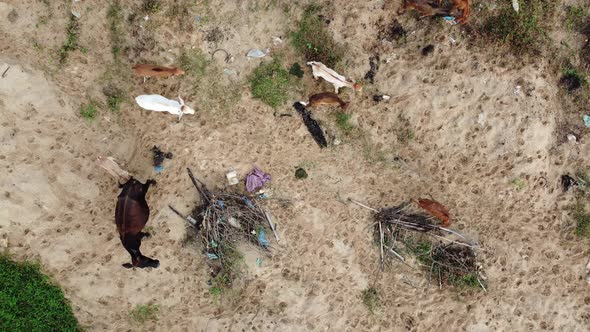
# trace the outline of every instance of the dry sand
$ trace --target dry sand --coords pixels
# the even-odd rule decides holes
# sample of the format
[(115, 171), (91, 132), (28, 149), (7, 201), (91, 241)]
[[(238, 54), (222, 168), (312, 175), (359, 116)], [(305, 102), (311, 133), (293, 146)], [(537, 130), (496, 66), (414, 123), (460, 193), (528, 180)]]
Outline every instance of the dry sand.
[[(82, 17), (80, 42), (89, 52), (73, 51), (65, 66), (57, 66), (55, 52), (64, 41), (70, 3), (62, 0), (48, 6), (38, 0), (0, 1), (0, 73), (10, 66), (0, 83), (0, 195), (0, 233), (8, 238), (8, 250), (18, 258), (39, 258), (44, 270), (62, 286), (81, 323), (92, 331), (400, 331), (404, 330), (495, 331), (586, 331), (590, 323), (590, 298), (583, 272), (588, 259), (587, 246), (569, 235), (571, 222), (563, 210), (572, 198), (559, 190), (559, 176), (584, 164), (589, 148), (584, 138), (578, 144), (564, 143), (556, 130), (561, 105), (555, 80), (542, 62), (518, 68), (502, 65), (503, 59), (482, 49), (470, 48), (460, 28), (443, 25), (436, 31), (409, 15), (398, 17), (409, 33), (407, 43), (400, 46), (378, 43), (378, 24), (388, 24), (397, 15), (398, 1), (333, 1), (330, 28), (337, 40), (348, 45), (346, 75), (360, 80), (369, 67), (368, 58), (377, 52), (383, 61), (373, 86), (366, 86), (363, 94), (351, 95), (353, 122), (367, 134), (362, 140), (341, 136), (342, 144), (320, 151), (298, 117), (273, 117), (273, 110), (252, 98), (242, 83), (260, 60), (247, 60), (244, 55), (250, 47), (271, 47), (273, 35), (287, 36), (302, 6), (283, 1), (211, 1), (191, 6), (189, 28), (182, 32), (161, 13), (151, 16), (156, 48), (139, 50), (124, 61), (150, 61), (174, 65), (182, 48), (198, 47), (206, 52), (225, 47), (237, 58), (231, 65), (215, 62), (239, 72), (236, 78), (218, 77), (230, 89), (240, 89), (241, 100), (228, 111), (196, 107), (197, 113), (178, 122), (174, 116), (142, 111), (130, 101), (115, 115), (104, 108), (94, 123), (79, 117), (78, 108), (90, 98), (99, 99), (111, 59), (105, 1), (85, 0), (78, 3)], [(198, 246), (186, 243), (185, 223), (166, 208), (169, 203), (188, 213), (197, 197), (184, 169), (190, 167), (212, 187), (225, 184), (225, 172), (234, 167), (242, 176), (255, 164), (271, 174), (274, 194), (295, 200), (289, 208), (270, 201), (283, 242), (273, 245), (273, 254), (257, 266), (255, 258), (263, 256), (253, 247), (244, 246), (248, 271), (241, 283), (242, 292), (217, 300), (208, 293), (206, 262)], [(423, 272), (398, 264), (379, 271), (379, 253), (371, 242), (370, 212), (343, 202), (348, 196), (378, 208), (429, 194), (449, 207), (456, 218), (455, 227), (481, 242), (479, 253), (488, 282), (488, 292), (456, 292), (429, 285)], [(130, 261), (117, 236), (112, 219), (118, 190), (115, 181), (93, 163), (98, 154), (114, 156), (141, 179), (154, 178), (159, 182), (148, 194), (154, 236), (144, 242), (142, 252), (161, 261), (160, 269), (126, 270), (120, 264)], [(180, 91), (190, 103), (197, 94), (179, 77), (159, 80), (130, 79), (132, 95), (157, 92), (173, 99)], [(137, 326), (128, 316), (135, 304), (160, 304), (159, 321)], [(152, 174), (149, 149), (155, 144), (175, 155), (160, 175)], [(374, 284), (383, 296), (383, 305), (372, 315), (360, 300), (361, 290)], [(296, 165), (306, 165), (310, 178), (299, 182), (293, 176)], [(392, 95), (391, 102), (376, 104), (370, 99), (374, 91)], [(208, 34), (217, 25), (224, 38), (215, 43), (205, 41)], [(404, 128), (411, 128), (414, 138), (405, 143), (397, 134)], [(141, 1), (122, 1), (126, 14), (138, 8)], [(423, 58), (419, 49), (433, 42), (435, 54)], [(317, 110), (317, 117), (326, 123), (332, 122), (328, 111)], [(192, 23), (195, 14), (211, 18), (200, 26)], [(131, 45), (147, 40), (140, 27), (129, 27), (141, 32)], [(330, 89), (311, 82), (306, 68), (309, 89)], [(521, 94), (514, 94), (515, 85), (526, 86)], [(287, 104), (278, 112), (293, 112)], [(525, 185), (513, 185), (516, 178)]]

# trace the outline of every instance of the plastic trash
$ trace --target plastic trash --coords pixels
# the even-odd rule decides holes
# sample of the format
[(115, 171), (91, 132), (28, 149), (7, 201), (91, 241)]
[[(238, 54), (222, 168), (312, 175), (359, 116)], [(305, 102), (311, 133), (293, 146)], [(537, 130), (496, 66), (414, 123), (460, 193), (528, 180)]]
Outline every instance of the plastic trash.
[(270, 50), (268, 49), (265, 50), (265, 51), (258, 49), (252, 49), (248, 51), (247, 56), (247, 57), (252, 58), (260, 58), (264, 57), (268, 54)]
[(172, 159), (174, 155), (170, 152), (164, 153), (166, 152), (161, 151), (157, 146), (154, 146), (151, 150), (153, 153), (153, 164), (156, 174), (158, 174), (164, 170), (164, 168), (163, 163), (165, 159)]
[(519, 10), (519, 1), (517, 0), (512, 0), (512, 6), (516, 13), (517, 12), (518, 14)]
[(239, 178), (238, 180), (237, 172), (235, 171), (231, 171), (226, 174), (226, 177), (228, 181), (229, 185), (235, 185), (239, 183)]
[(568, 134), (567, 137), (568, 141), (576, 143), (575, 142), (577, 141), (577, 137), (573, 134)]
[(263, 248), (268, 248), (268, 247), (270, 244), (269, 240), (266, 237), (265, 233), (263, 229), (262, 228), (259, 232), (257, 239), (260, 246), (265, 247)]
[(283, 42), (282, 38), (280, 37), (272, 36), (273, 45), (277, 46), (282, 44)]
[(81, 16), (80, 12), (72, 9), (71, 12), (72, 15), (78, 19), (82, 18), (81, 17)]
[(238, 220), (233, 217), (229, 217), (228, 220), (228, 224), (235, 228), (240, 229), (242, 228), (238, 221)]
[(254, 209), (254, 206), (251, 201), (244, 196), (243, 195), (242, 199), (250, 209)]
[(226, 69), (223, 70), (223, 74), (228, 76), (232, 76), (237, 75), (237, 72), (235, 70), (231, 69), (224, 68)]
[(388, 95), (374, 95), (373, 98), (374, 101), (376, 102), (387, 101), (388, 101), (392, 98)]
[(174, 115), (178, 115), (179, 119), (185, 114), (193, 114), (196, 112), (190, 107), (184, 104), (184, 100), (179, 96), (180, 102), (168, 99), (160, 95), (154, 95), (141, 95), (135, 98), (136, 103), (142, 108), (147, 110), (159, 112), (167, 112)]
[(256, 265), (257, 267), (261, 267), (262, 265), (263, 259), (259, 257), (256, 259)]
[(221, 209), (224, 209), (225, 207), (225, 203), (221, 200), (217, 200), (216, 203)]
[(586, 127), (590, 127), (590, 116), (588, 115), (584, 115), (583, 118), (584, 124)]
[(154, 166), (154, 170), (156, 174), (157, 174), (161, 173), (164, 169), (164, 166), (162, 165), (157, 165), (159, 166)]
[(269, 174), (265, 173), (255, 166), (254, 169), (247, 175), (246, 182), (246, 187), (248, 191), (248, 192), (252, 192), (260, 188), (267, 182), (271, 180), (271, 178)]
[(215, 260), (219, 258), (216, 254), (211, 253), (207, 253), (207, 257), (212, 260)]
[(451, 25), (455, 25), (459, 23), (455, 20), (455, 17), (451, 16), (445, 16), (442, 18), (446, 21), (445, 22)]

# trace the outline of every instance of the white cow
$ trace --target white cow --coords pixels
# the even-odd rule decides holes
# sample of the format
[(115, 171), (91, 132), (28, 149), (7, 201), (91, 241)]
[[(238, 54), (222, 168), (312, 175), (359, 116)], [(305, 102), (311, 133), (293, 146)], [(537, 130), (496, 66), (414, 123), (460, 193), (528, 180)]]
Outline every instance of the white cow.
[(185, 114), (194, 114), (195, 110), (185, 104), (183, 99), (179, 96), (180, 103), (174, 100), (171, 100), (159, 95), (141, 95), (135, 98), (138, 105), (142, 108), (148, 110), (160, 112), (167, 112), (179, 116), (179, 120)]
[(353, 89), (357, 91), (361, 91), (362, 87), (360, 84), (349, 81), (343, 76), (337, 73), (333, 70), (329, 68), (322, 63), (318, 62), (311, 61), (306, 63), (311, 66), (313, 71), (313, 75), (316, 80), (319, 76), (335, 86), (335, 93), (338, 93), (340, 88), (344, 87), (348, 87)]

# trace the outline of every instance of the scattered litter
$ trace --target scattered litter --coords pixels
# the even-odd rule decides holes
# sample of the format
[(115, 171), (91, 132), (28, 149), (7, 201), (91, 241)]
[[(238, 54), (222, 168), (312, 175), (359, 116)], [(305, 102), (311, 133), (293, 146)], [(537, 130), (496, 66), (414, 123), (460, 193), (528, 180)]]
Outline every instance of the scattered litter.
[(300, 114), (302, 117), (303, 121), (307, 128), (310, 133), (318, 145), (322, 148), (327, 147), (327, 141), (325, 137), (324, 133), (322, 129), (317, 121), (311, 117), (311, 112), (305, 108), (304, 104), (297, 102), (292, 105)]
[(228, 219), (228, 223), (232, 226), (238, 229), (241, 229), (241, 227), (237, 219), (233, 217), (229, 217)]
[(174, 115), (179, 115), (179, 121), (184, 114), (193, 114), (196, 112), (194, 110), (185, 104), (183, 99), (179, 96), (180, 103), (176, 101), (168, 99), (162, 96), (158, 95), (141, 95), (135, 98), (136, 102), (141, 108), (152, 111), (161, 112), (167, 112)]
[(170, 152), (164, 153), (166, 152), (161, 151), (157, 146), (154, 146), (151, 150), (153, 153), (153, 164), (156, 174), (158, 174), (163, 171), (164, 168), (163, 163), (165, 159), (172, 159), (174, 155)]
[(423, 56), (427, 56), (433, 53), (435, 48), (434, 45), (430, 44), (422, 48), (421, 52)]
[(294, 63), (289, 70), (289, 74), (293, 75), (297, 77), (301, 78), (304, 76), (304, 72), (299, 63)]
[(80, 12), (77, 11), (72, 9), (71, 12), (72, 15), (78, 19), (82, 18), (81, 17), (81, 16)]
[(235, 70), (226, 68), (223, 70), (223, 74), (228, 76), (232, 76), (237, 75), (237, 72)]
[(392, 98), (388, 95), (374, 95), (373, 97), (373, 101), (377, 102), (388, 101)]
[(259, 257), (256, 259), (256, 265), (257, 267), (261, 267), (262, 265), (263, 259)]
[(146, 21), (150, 20), (149, 19), (149, 15), (146, 15), (143, 19)]
[(567, 137), (568, 141), (576, 143), (575, 142), (577, 141), (577, 137), (573, 134), (568, 134)]
[(137, 64), (131, 68), (137, 76), (146, 77), (165, 77), (183, 75), (185, 72), (181, 69), (174, 67), (166, 67), (154, 65), (146, 64)]
[(374, 80), (376, 75), (379, 68), (379, 63), (380, 59), (378, 55), (374, 55), (376, 56), (370, 57), (369, 61), (370, 67), (369, 71), (365, 74), (364, 79), (369, 81), (372, 84), (374, 84)]
[(277, 46), (283, 44), (283, 41), (281, 37), (272, 36), (273, 45)]
[(270, 244), (269, 240), (266, 237), (265, 231), (262, 229), (258, 232), (258, 236), (257, 238), (259, 245), (267, 249)]
[(308, 174), (305, 169), (304, 169), (300, 167), (296, 169), (295, 174), (295, 178), (298, 179), (304, 179), (308, 178)]
[(202, 18), (200, 15), (196, 15), (195, 18), (195, 23), (197, 23), (197, 24), (201, 22)]
[(190, 215), (185, 217), (185, 216), (180, 213), (180, 212), (170, 205), (168, 205), (169, 208), (179, 216), (183, 219), (187, 221), (191, 226), (196, 228), (197, 230), (200, 229), (201, 225), (201, 223), (196, 220)]
[(12, 67), (8, 66), (7, 67), (3, 72), (1, 76), (3, 78), (5, 77), (8, 71), (8, 70)]
[(454, 25), (459, 24), (457, 23), (459, 22), (455, 21), (455, 17), (451, 16), (444, 16), (443, 19), (444, 19), (446, 23), (448, 23), (452, 25)]
[(224, 49), (220, 49), (222, 48), (214, 50), (211, 54), (212, 59), (214, 59), (215, 54), (220, 51), (225, 53), (226, 57), (225, 55), (224, 61), (227, 63), (229, 63), (233, 62), (234, 58), (229, 52)]
[(252, 192), (260, 188), (267, 182), (271, 180), (271, 178), (269, 174), (265, 173), (255, 166), (252, 171), (247, 175), (246, 182), (246, 187), (248, 191), (248, 192)]
[(519, 10), (519, 1), (517, 0), (512, 0), (512, 6), (516, 13), (517, 12), (518, 14)]
[(561, 183), (563, 188), (563, 192), (567, 192), (572, 187), (574, 187), (578, 185), (578, 183), (575, 179), (570, 176), (566, 174), (561, 176)]
[(239, 178), (238, 180), (237, 172), (235, 171), (231, 171), (226, 174), (226, 177), (228, 181), (229, 185), (233, 186), (239, 183)]
[(306, 64), (312, 67), (313, 75), (314, 79), (318, 79), (320, 77), (324, 79), (330, 83), (334, 85), (335, 93), (338, 93), (340, 88), (344, 87), (348, 87), (353, 89), (357, 91), (361, 91), (362, 87), (360, 84), (349, 81), (343, 76), (337, 73), (323, 64), (319, 62), (310, 61)]
[(212, 260), (216, 260), (220, 258), (215, 254), (211, 253), (206, 253), (207, 257)]
[(583, 118), (584, 124), (586, 127), (590, 127), (590, 116), (588, 115), (584, 115)]
[(449, 40), (451, 44), (455, 44), (456, 42), (456, 41), (453, 37), (449, 36)]
[(483, 112), (478, 115), (478, 119), (477, 121), (479, 125), (483, 127), (485, 125), (486, 119), (486, 114)]
[(250, 50), (249, 50), (246, 56), (249, 58), (261, 58), (266, 56), (270, 51), (271, 50), (267, 49), (265, 51), (258, 49), (252, 49)]
[(338, 138), (334, 138), (333, 145), (336, 146), (340, 145), (342, 143), (340, 139)]
[(441, 204), (433, 200), (425, 199), (419, 199), (417, 202), (419, 206), (431, 215), (435, 217), (441, 221), (443, 227), (447, 227), (451, 225), (450, 217), (448, 209)]
[(521, 94), (521, 86), (519, 85), (517, 85), (513, 91), (513, 95), (518, 96), (522, 95)]
[(96, 161), (97, 165), (101, 167), (106, 170), (109, 174), (119, 180), (127, 181), (131, 177), (128, 171), (122, 169), (117, 163), (113, 157), (106, 157), (98, 156)]

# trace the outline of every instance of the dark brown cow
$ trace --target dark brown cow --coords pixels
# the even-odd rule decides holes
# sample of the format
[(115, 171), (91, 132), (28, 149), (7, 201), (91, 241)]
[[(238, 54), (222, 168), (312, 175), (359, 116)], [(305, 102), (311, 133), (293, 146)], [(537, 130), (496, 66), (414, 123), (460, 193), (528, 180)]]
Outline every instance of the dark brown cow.
[(132, 257), (132, 264), (127, 263), (122, 266), (127, 268), (136, 267), (142, 268), (149, 267), (157, 268), (159, 265), (159, 261), (142, 255), (139, 249), (140, 247), (142, 238), (148, 234), (141, 231), (148, 221), (150, 212), (145, 197), (150, 185), (157, 183), (153, 180), (148, 180), (144, 185), (132, 177), (124, 184), (119, 186), (122, 190), (118, 198), (115, 215), (115, 220), (122, 244)]

